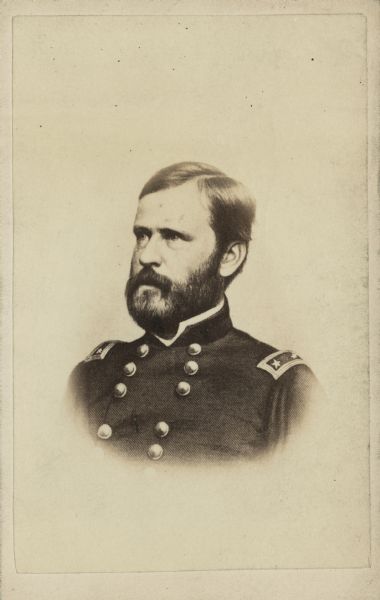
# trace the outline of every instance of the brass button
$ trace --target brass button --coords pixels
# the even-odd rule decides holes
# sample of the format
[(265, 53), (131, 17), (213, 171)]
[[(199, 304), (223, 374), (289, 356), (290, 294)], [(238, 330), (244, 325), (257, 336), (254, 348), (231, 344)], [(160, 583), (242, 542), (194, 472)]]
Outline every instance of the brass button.
[(123, 367), (123, 371), (125, 375), (129, 377), (133, 376), (136, 372), (137, 368), (135, 363), (133, 362), (129, 362)]
[(158, 437), (162, 438), (167, 436), (169, 432), (169, 426), (166, 422), (162, 421), (159, 421), (154, 428), (155, 433)]
[(149, 344), (141, 344), (141, 345), (137, 347), (136, 351), (138, 356), (141, 358), (142, 358), (146, 357), (149, 353), (150, 349), (148, 345)]
[(202, 349), (201, 345), (197, 343), (194, 343), (190, 344), (187, 350), (189, 355), (194, 356), (198, 355), (201, 353)]
[(112, 435), (112, 428), (107, 424), (102, 424), (98, 429), (97, 433), (98, 437), (105, 440), (110, 438)]
[(198, 372), (199, 368), (198, 362), (190, 360), (185, 363), (184, 368), (185, 373), (189, 375), (194, 375)]
[(180, 381), (176, 387), (176, 392), (181, 396), (187, 396), (190, 392), (191, 387), (189, 383), (185, 381)]
[(127, 386), (123, 383), (117, 383), (114, 388), (114, 396), (119, 399), (122, 398), (126, 395), (127, 391)]
[(148, 449), (148, 455), (150, 459), (155, 460), (159, 460), (162, 456), (164, 451), (161, 445), (157, 444), (152, 444)]

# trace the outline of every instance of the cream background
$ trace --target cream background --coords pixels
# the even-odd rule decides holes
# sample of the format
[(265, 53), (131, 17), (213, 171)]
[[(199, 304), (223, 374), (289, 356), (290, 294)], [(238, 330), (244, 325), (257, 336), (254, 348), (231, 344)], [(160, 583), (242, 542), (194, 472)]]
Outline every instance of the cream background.
[[(367, 354), (365, 100), (365, 22), (361, 16), (317, 17), (280, 17), (197, 19), (156, 18), (16, 19), (14, 57), (15, 341), (15, 522), (17, 567), (22, 571), (132, 570), (229, 568), (360, 567), (368, 564)], [(59, 412), (60, 394), (71, 365), (103, 338), (127, 337), (133, 332), (126, 318), (122, 295), (131, 246), (128, 237), (137, 193), (148, 175), (161, 166), (190, 156), (219, 166), (252, 186), (259, 210), (256, 242), (245, 272), (230, 293), (235, 324), (266, 341), (295, 348), (308, 359), (332, 398), (317, 453), (268, 466), (264, 464), (230, 470), (175, 472), (149, 465), (145, 471), (98, 456), (97, 463), (78, 445), (70, 462)], [(135, 46), (139, 40), (147, 52), (141, 60)], [(326, 439), (332, 444), (323, 452)]]

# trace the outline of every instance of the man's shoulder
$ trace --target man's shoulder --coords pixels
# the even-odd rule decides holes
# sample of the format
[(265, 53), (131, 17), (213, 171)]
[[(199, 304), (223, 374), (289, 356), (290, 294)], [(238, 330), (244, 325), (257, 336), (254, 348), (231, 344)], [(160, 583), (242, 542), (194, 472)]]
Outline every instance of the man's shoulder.
[(82, 362), (87, 363), (95, 362), (104, 360), (108, 356), (112, 354), (113, 356), (119, 350), (130, 343), (120, 340), (108, 340), (102, 342), (93, 348), (90, 353), (86, 355)]
[[(230, 343), (238, 348), (241, 354), (262, 373), (271, 376), (272, 379), (277, 380), (287, 372), (291, 370), (298, 373), (311, 371), (305, 360), (296, 352), (291, 349), (280, 349), (262, 341), (241, 330), (234, 328), (231, 332), (230, 339)], [(292, 368), (299, 367), (296, 369)]]
[(83, 359), (78, 362), (70, 373), (68, 385), (70, 393), (79, 394), (84, 393), (88, 386), (96, 386), (105, 381), (118, 369), (123, 362), (126, 355), (128, 355), (133, 347), (138, 348), (142, 341), (142, 337), (131, 341), (117, 340), (106, 340), (97, 345), (87, 354), (84, 353)]
[(108, 364), (118, 360), (122, 354), (123, 356), (127, 350), (142, 343), (143, 339), (143, 336), (131, 341), (121, 340), (107, 340), (100, 343), (93, 348), (77, 365), (76, 369), (88, 368), (92, 369), (92, 366), (100, 366)]

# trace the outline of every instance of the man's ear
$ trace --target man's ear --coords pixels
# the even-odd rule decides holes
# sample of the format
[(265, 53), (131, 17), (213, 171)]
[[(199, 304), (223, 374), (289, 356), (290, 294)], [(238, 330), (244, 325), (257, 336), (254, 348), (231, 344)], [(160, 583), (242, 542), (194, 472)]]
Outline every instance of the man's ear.
[(229, 247), (223, 255), (221, 259), (219, 268), (219, 272), (222, 277), (228, 277), (232, 275), (241, 265), (245, 259), (247, 255), (247, 247), (246, 243), (242, 242), (234, 242), (229, 245)]

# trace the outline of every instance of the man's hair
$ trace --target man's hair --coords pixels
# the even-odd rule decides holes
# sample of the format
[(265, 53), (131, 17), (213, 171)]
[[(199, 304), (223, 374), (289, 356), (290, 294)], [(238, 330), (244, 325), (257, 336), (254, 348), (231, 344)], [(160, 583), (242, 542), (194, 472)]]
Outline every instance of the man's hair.
[[(195, 180), (201, 194), (204, 193), (209, 202), (210, 218), (210, 225), (215, 233), (218, 252), (222, 255), (232, 242), (241, 242), (246, 244), (247, 250), (251, 239), (251, 231), (255, 216), (255, 203), (248, 191), (241, 183), (229, 177), (218, 169), (208, 164), (197, 162), (181, 162), (169, 166), (160, 170), (153, 175), (144, 186), (140, 194), (139, 199), (149, 194), (182, 185), (191, 180)], [(242, 269), (246, 259), (231, 277), (226, 278), (226, 287)]]

